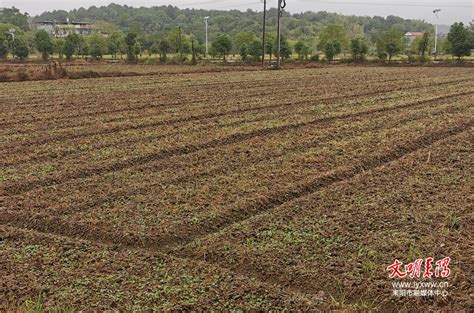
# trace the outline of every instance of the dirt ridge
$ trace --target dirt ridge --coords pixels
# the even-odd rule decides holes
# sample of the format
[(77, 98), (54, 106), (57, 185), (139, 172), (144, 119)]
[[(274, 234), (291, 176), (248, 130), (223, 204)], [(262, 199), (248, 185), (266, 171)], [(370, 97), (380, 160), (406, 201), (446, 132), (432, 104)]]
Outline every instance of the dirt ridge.
[(107, 244), (115, 244), (127, 247), (144, 247), (163, 252), (171, 252), (180, 246), (184, 246), (239, 223), (271, 210), (285, 203), (311, 194), (339, 182), (344, 181), (364, 172), (378, 168), (437, 142), (471, 129), (474, 125), (474, 119), (470, 121), (444, 130), (428, 133), (402, 146), (398, 146), (386, 154), (378, 155), (362, 161), (350, 168), (337, 171), (325, 175), (306, 183), (302, 183), (284, 192), (279, 192), (269, 197), (264, 198), (257, 202), (252, 203), (243, 208), (234, 208), (223, 215), (211, 226), (204, 227), (200, 225), (192, 230), (186, 230), (185, 233), (158, 237), (146, 238), (129, 233), (120, 233), (78, 222), (71, 223), (63, 220), (60, 216), (51, 216), (44, 214), (35, 214), (12, 211), (5, 208), (0, 208), (0, 224), (26, 228), (41, 232), (50, 233), (66, 236), (86, 239)]

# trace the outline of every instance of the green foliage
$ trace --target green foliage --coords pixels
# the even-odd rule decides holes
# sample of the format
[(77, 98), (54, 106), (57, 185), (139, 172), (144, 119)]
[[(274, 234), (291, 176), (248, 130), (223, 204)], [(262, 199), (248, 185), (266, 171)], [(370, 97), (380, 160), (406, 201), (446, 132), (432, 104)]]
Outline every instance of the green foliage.
[(12, 52), (15, 57), (22, 60), (27, 58), (29, 54), (29, 49), (28, 44), (26, 40), (23, 36), (16, 38), (12, 45)]
[(54, 49), (53, 41), (52, 40), (48, 33), (44, 30), (41, 30), (35, 33), (35, 45), (37, 50), (42, 54), (42, 59), (46, 61), (49, 57), (49, 55), (53, 53)]
[(427, 31), (423, 34), (423, 38), (422, 36), (417, 43), (417, 52), (420, 57), (420, 61), (423, 62), (427, 61), (426, 54), (429, 50), (431, 45), (431, 40), (430, 35)]
[(15, 29), (16, 32), (17, 28), (14, 25), (10, 24), (4, 24), (0, 23), (0, 59), (5, 59), (10, 51), (13, 40), (13, 39), (9, 32), (11, 29)]
[(353, 60), (357, 61), (358, 60), (363, 60), (365, 55), (367, 54), (369, 49), (368, 45), (366, 41), (360, 38), (356, 38), (356, 39), (351, 40), (351, 51)]
[(251, 57), (253, 61), (257, 61), (261, 60), (262, 54), (262, 44), (261, 40), (255, 39), (248, 45), (248, 53), (250, 57)]
[(244, 45), (247, 47), (254, 41), (258, 38), (256, 36), (254, 33), (248, 32), (241, 32), (234, 36), (234, 47), (235, 47), (241, 50)]
[(94, 59), (100, 59), (106, 51), (106, 42), (104, 37), (98, 34), (94, 34), (88, 38), (89, 48), (89, 52), (90, 56)]
[(404, 46), (403, 35), (398, 29), (393, 28), (384, 32), (377, 42), (377, 51), (379, 58), (386, 58), (387, 55), (391, 62), (392, 57), (397, 54), (403, 51)]
[(166, 61), (167, 59), (167, 53), (169, 53), (171, 46), (169, 42), (166, 38), (164, 38), (159, 41), (158, 48), (160, 54), (160, 58), (162, 61)]
[[(128, 60), (133, 61), (144, 50), (151, 54), (160, 53), (161, 60), (166, 60), (168, 52), (174, 51), (180, 54), (180, 59), (191, 51), (191, 42), (189, 34), (193, 34), (195, 56), (203, 49), (202, 43), (205, 37), (205, 28), (202, 20), (203, 16), (210, 16), (209, 31), (212, 37), (216, 32), (231, 36), (230, 49), (227, 41), (223, 46), (214, 38), (210, 53), (225, 59), (228, 54), (240, 51), (243, 57), (248, 56), (255, 60), (261, 58), (261, 42), (257, 46), (258, 37), (255, 35), (261, 33), (261, 14), (250, 10), (245, 12), (231, 11), (181, 10), (175, 7), (167, 6), (148, 8), (135, 8), (112, 4), (101, 8), (78, 9), (70, 12), (62, 11), (46, 12), (32, 21), (47, 20), (65, 21), (67, 18), (78, 21), (87, 21), (96, 23), (99, 33), (109, 34), (104, 47), (103, 42), (91, 42), (82, 38), (80, 43), (65, 42), (61, 50), (53, 39), (53, 51), (66, 54), (69, 60), (76, 53), (83, 56), (89, 54), (96, 58), (107, 52), (116, 58), (118, 53), (126, 53)], [(319, 38), (317, 48), (325, 52), (327, 42), (335, 40), (341, 44), (341, 51), (351, 50), (355, 59), (361, 59), (368, 49), (367, 43), (353, 46), (349, 38), (372, 38), (374, 43), (377, 43), (379, 57), (391, 57), (403, 50), (403, 39), (400, 44), (392, 40), (386, 40), (386, 34), (395, 29), (403, 31), (430, 31), (432, 26), (421, 21), (405, 20), (394, 16), (369, 18), (369, 17), (344, 16), (325, 12), (307, 12), (299, 14), (285, 14), (284, 33), (281, 44), (281, 57), (288, 60), (292, 53), (290, 43), (295, 43), (294, 48), (300, 60), (307, 59), (311, 52), (311, 47), (316, 47), (316, 38)], [(275, 23), (268, 23), (265, 44), (267, 54), (276, 56)], [(0, 35), (0, 57), (4, 57), (12, 49)], [(135, 36), (129, 44), (122, 30)], [(276, 13), (276, 9), (269, 9), (269, 17)], [(48, 58), (50, 51), (40, 52), (44, 57)], [(378, 35), (382, 30), (386, 31), (383, 36)], [(168, 43), (162, 50), (161, 43)], [(35, 39), (35, 46), (39, 51), (37, 43)], [(26, 40), (29, 46), (31, 40)]]
[(137, 41), (133, 46), (133, 51), (135, 60), (137, 60), (139, 55), (141, 55), (142, 51), (142, 47), (140, 42)]
[(262, 52), (262, 42), (255, 38), (253, 40), (247, 44), (245, 44), (241, 45), (240, 50), (240, 56), (243, 61), (257, 61), (261, 60)]
[(65, 40), (62, 38), (53, 38), (53, 52), (58, 54), (60, 59), (62, 59), (64, 54)]
[(168, 33), (167, 38), (168, 41), (170, 45), (171, 50), (175, 52), (180, 54), (180, 57), (182, 57), (184, 53), (189, 53), (190, 51), (190, 44), (191, 46), (190, 38), (183, 32), (182, 28), (178, 27), (174, 29), (173, 29)]
[(110, 35), (120, 31), (119, 30), (117, 26), (111, 22), (102, 21), (98, 21), (95, 23), (95, 27), (98, 32), (102, 34), (106, 34)]
[(137, 42), (137, 34), (133, 32), (131, 32), (126, 35), (125, 40), (127, 55), (127, 60), (130, 61), (135, 61), (136, 59), (135, 48)]
[(230, 36), (226, 34), (220, 33), (219, 33), (212, 42), (211, 46), (212, 50), (216, 53), (216, 56), (221, 57), (225, 60), (227, 55), (229, 54), (232, 48), (232, 42)]
[(328, 61), (332, 61), (336, 55), (340, 54), (342, 51), (342, 45), (340, 41), (335, 39), (333, 39), (327, 41), (325, 46), (324, 48), (324, 52)]
[(239, 55), (240, 53), (241, 60), (246, 61), (248, 58), (248, 49), (246, 44), (242, 44), (241, 46), (240, 44), (240, 50)]
[[(280, 40), (280, 55), (283, 60), (289, 59), (291, 57), (292, 51), (287, 39), (286, 38), (285, 36), (281, 35)], [(278, 43), (277, 39), (275, 39), (274, 48), (274, 55), (277, 56), (278, 48)]]
[(272, 57), (272, 56), (275, 52), (275, 48), (276, 38), (274, 34), (268, 33), (265, 38), (265, 48), (266, 54), (268, 54), (270, 58), (270, 62)]
[(110, 36), (108, 39), (108, 50), (111, 55), (115, 60), (117, 58), (117, 54), (120, 52), (125, 45), (125, 37), (123, 33), (119, 31), (114, 31)]
[(474, 49), (474, 38), (473, 31), (466, 27), (465, 28), (462, 22), (460, 23), (456, 23), (451, 26), (450, 31), (448, 35), (448, 39), (450, 46), (450, 52), (460, 60), (463, 56), (468, 56), (471, 54), (469, 50)]
[(6, 59), (9, 52), (9, 49), (7, 39), (6, 41), (5, 36), (1, 36), (0, 34), (0, 59)]
[(77, 54), (83, 57), (87, 55), (89, 55), (89, 45), (85, 38), (83, 36), (79, 36), (79, 39), (77, 47)]
[(298, 54), (298, 59), (300, 60), (304, 59), (307, 60), (310, 52), (310, 47), (307, 45), (306, 45), (304, 41), (300, 40), (294, 45), (295, 52)]
[(192, 56), (191, 63), (192, 65), (196, 65), (197, 63), (197, 55), (196, 44), (196, 40), (194, 36), (191, 36), (191, 46)]
[(4, 9), (0, 11), (0, 23), (13, 25), (17, 27), (23, 31), (28, 31), (30, 30), (28, 20), (28, 14), (22, 14), (17, 8), (13, 7), (11, 8), (4, 8)]
[(325, 27), (323, 31), (319, 36), (319, 40), (318, 49), (322, 51), (326, 49), (327, 42), (334, 40), (338, 41), (341, 45), (341, 49), (348, 50), (350, 45), (348, 35), (346, 29), (340, 24), (330, 24)]
[[(106, 6), (76, 9), (68, 12), (59, 10), (51, 12), (46, 12), (34, 18), (34, 22), (45, 20), (65, 21), (67, 16), (70, 20), (95, 22), (102, 21), (112, 23), (125, 32), (135, 32), (139, 30), (146, 34), (159, 33), (166, 33), (180, 26), (184, 34), (194, 34), (198, 42), (205, 42), (205, 29), (203, 21), (204, 16), (210, 16), (209, 25), (209, 34), (215, 34), (221, 32), (226, 33), (233, 38), (240, 32), (249, 32), (255, 34), (261, 34), (261, 12), (249, 10), (244, 12), (233, 10), (228, 11), (180, 9), (172, 6), (159, 6), (152, 8), (125, 6), (114, 4)], [(323, 12), (305, 12), (297, 14), (285, 14), (283, 26), (285, 34), (290, 42), (302, 40), (308, 43), (308, 38), (316, 38), (323, 29), (325, 25), (338, 23), (354, 38), (360, 36), (362, 29), (369, 38), (395, 26), (403, 32), (412, 31), (433, 31), (433, 26), (425, 22), (416, 20), (408, 20), (393, 16), (384, 17), (350, 16), (345, 16), (333, 13)], [(267, 34), (276, 33), (276, 23), (268, 21), (267, 28)], [(276, 8), (272, 8), (268, 12), (269, 19), (277, 16)], [(349, 49), (350, 42), (347, 42), (345, 49)]]
[(64, 53), (66, 57), (67, 60), (70, 60), (75, 53), (77, 53), (79, 44), (81, 40), (77, 34), (73, 33), (74, 34), (69, 34), (66, 38), (64, 44)]
[(160, 51), (159, 47), (159, 43), (157, 42), (153, 42), (150, 48), (149, 53), (154, 54), (158, 54)]

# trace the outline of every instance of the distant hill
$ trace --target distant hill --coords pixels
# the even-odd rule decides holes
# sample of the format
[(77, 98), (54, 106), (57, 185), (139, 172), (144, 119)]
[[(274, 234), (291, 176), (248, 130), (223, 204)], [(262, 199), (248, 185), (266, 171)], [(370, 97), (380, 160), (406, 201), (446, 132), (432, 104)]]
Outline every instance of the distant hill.
[[(136, 8), (124, 5), (111, 4), (107, 6), (75, 9), (71, 11), (59, 11), (45, 12), (33, 18), (34, 22), (45, 20), (63, 22), (67, 19), (71, 21), (92, 22), (105, 21), (113, 24), (125, 31), (132, 29), (141, 29), (147, 34), (168, 31), (179, 26), (188, 34), (193, 34), (200, 40), (205, 39), (205, 32), (203, 18), (210, 15), (209, 25), (211, 36), (219, 32), (223, 32), (232, 36), (244, 30), (258, 34), (262, 31), (261, 19), (263, 15), (259, 12), (248, 10), (244, 12), (236, 10), (226, 11), (194, 9), (182, 9), (172, 6), (160, 6), (148, 8), (144, 7)], [(314, 40), (326, 24), (338, 22), (345, 26), (351, 36), (357, 36), (364, 35), (371, 40), (382, 31), (392, 27), (399, 28), (402, 32), (415, 31), (434, 31), (433, 25), (419, 20), (411, 20), (393, 16), (385, 18), (376, 16), (372, 17), (346, 16), (338, 14), (325, 12), (307, 12), (298, 14), (292, 14), (286, 13), (283, 20), (283, 34), (291, 40)], [(276, 28), (277, 9), (271, 9), (268, 13), (267, 27), (269, 32), (274, 32)]]

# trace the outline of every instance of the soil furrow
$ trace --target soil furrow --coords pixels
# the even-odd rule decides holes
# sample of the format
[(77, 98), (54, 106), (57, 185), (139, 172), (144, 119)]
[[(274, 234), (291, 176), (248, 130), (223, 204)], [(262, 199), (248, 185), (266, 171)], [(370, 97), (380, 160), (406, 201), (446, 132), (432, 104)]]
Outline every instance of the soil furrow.
[(145, 164), (153, 160), (164, 159), (174, 156), (191, 154), (201, 150), (224, 146), (234, 143), (242, 142), (251, 138), (293, 130), (312, 125), (362, 116), (367, 116), (376, 113), (393, 111), (416, 106), (423, 105), (437, 101), (474, 94), (474, 91), (469, 91), (456, 94), (447, 95), (427, 100), (422, 100), (393, 107), (384, 107), (371, 110), (321, 118), (296, 124), (292, 124), (270, 128), (262, 129), (246, 133), (238, 133), (222, 138), (203, 143), (193, 144), (148, 154), (98, 168), (91, 168), (68, 172), (63, 175), (42, 180), (36, 180), (24, 182), (17, 184), (7, 184), (0, 195), (1, 196), (17, 195), (40, 187), (56, 185), (68, 181), (80, 178), (84, 178), (96, 175), (102, 175), (109, 172), (117, 171), (136, 166)]
[(435, 132), (427, 133), (408, 143), (393, 148), (390, 152), (361, 161), (348, 169), (341, 169), (317, 178), (307, 183), (299, 184), (284, 192), (280, 192), (245, 206), (224, 212), (213, 224), (206, 227), (202, 225), (191, 230), (186, 230), (181, 233), (159, 237), (155, 236), (146, 238), (132, 234), (114, 231), (76, 221), (72, 223), (58, 216), (53, 216), (42, 214), (36, 214), (13, 211), (0, 207), (0, 224), (9, 225), (31, 229), (37, 231), (79, 238), (84, 238), (95, 241), (134, 247), (144, 247), (163, 252), (170, 252), (179, 247), (205, 237), (242, 222), (262, 213), (265, 213), (285, 203), (311, 194), (339, 182), (345, 181), (365, 172), (378, 168), (419, 150), (428, 147), (437, 142), (471, 129), (474, 125), (474, 120), (468, 122)]
[[(144, 130), (160, 126), (168, 126), (188, 122), (194, 122), (227, 116), (233, 116), (245, 113), (255, 112), (286, 107), (292, 107), (302, 105), (310, 104), (314, 102), (325, 103), (341, 100), (353, 97), (366, 97), (403, 90), (405, 86), (398, 86), (394, 88), (379, 89), (366, 92), (360, 92), (353, 94), (319, 98), (313, 99), (287, 102), (264, 106), (247, 108), (243, 108), (222, 112), (215, 112), (161, 121), (135, 125), (117, 126), (95, 131), (70, 133), (53, 137), (51, 136), (38, 140), (27, 142), (19, 142), (19, 147), (16, 145), (4, 147), (5, 151), (9, 151), (9, 154), (19, 152), (25, 153), (24, 149), (31, 149), (36, 146), (69, 140), (111, 134), (126, 131)], [(434, 86), (428, 85), (426, 86), (419, 86), (411, 88), (411, 90), (419, 89)], [(449, 84), (453, 82), (447, 82), (436, 85), (438, 86)]]
[[(206, 171), (179, 176), (170, 180), (157, 182), (156, 184), (147, 185), (139, 188), (132, 188), (128, 187), (117, 190), (103, 197), (97, 197), (83, 203), (78, 204), (73, 207), (62, 208), (58, 209), (50, 208), (54, 213), (62, 216), (79, 212), (83, 213), (99, 205), (107, 203), (138, 194), (144, 194), (154, 187), (165, 184), (168, 185), (176, 185), (196, 181), (217, 175), (222, 175), (227, 173), (231, 173), (236, 170), (244, 168), (250, 165), (254, 165), (280, 157), (291, 152), (302, 151), (318, 146), (327, 142), (360, 135), (360, 133), (364, 133), (376, 131), (387, 128), (387, 124), (378, 124), (358, 132), (351, 131), (346, 133), (340, 132), (310, 141), (302, 145), (298, 145), (292, 148), (287, 149), (283, 152), (279, 153), (273, 153), (254, 159), (250, 159), (244, 163), (232, 164), (231, 166), (219, 167)], [(413, 117), (412, 116), (396, 121), (394, 125), (398, 126), (407, 122), (418, 120), (424, 118), (423, 113), (419, 116)], [(159, 171), (169, 167), (167, 163), (164, 162), (157, 165), (140, 169), (150, 171)], [(458, 108), (452, 108), (438, 112), (433, 115), (439, 115), (451, 112), (457, 112)], [(35, 207), (35, 210), (42, 209), (38, 207)]]

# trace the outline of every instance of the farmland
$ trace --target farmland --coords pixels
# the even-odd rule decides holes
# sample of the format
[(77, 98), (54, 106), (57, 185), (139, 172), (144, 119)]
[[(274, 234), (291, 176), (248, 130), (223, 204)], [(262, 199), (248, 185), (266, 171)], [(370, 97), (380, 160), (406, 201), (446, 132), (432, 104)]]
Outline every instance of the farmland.
[[(180, 309), (309, 309), (409, 309), (415, 305), (421, 309), (472, 309), (472, 211), (474, 71), (470, 68), (405, 68), (336, 66), (268, 71), (240, 68), (229, 70), (181, 70), (168, 66), (165, 71), (127, 68), (128, 77), (113, 77), (0, 83), (0, 275), (0, 309), (17, 308), (32, 300), (46, 307), (101, 310)], [(430, 257), (452, 257), (448, 297), (394, 297), (386, 268), (396, 259), (407, 261)], [(121, 70), (116, 66), (103, 72)]]

